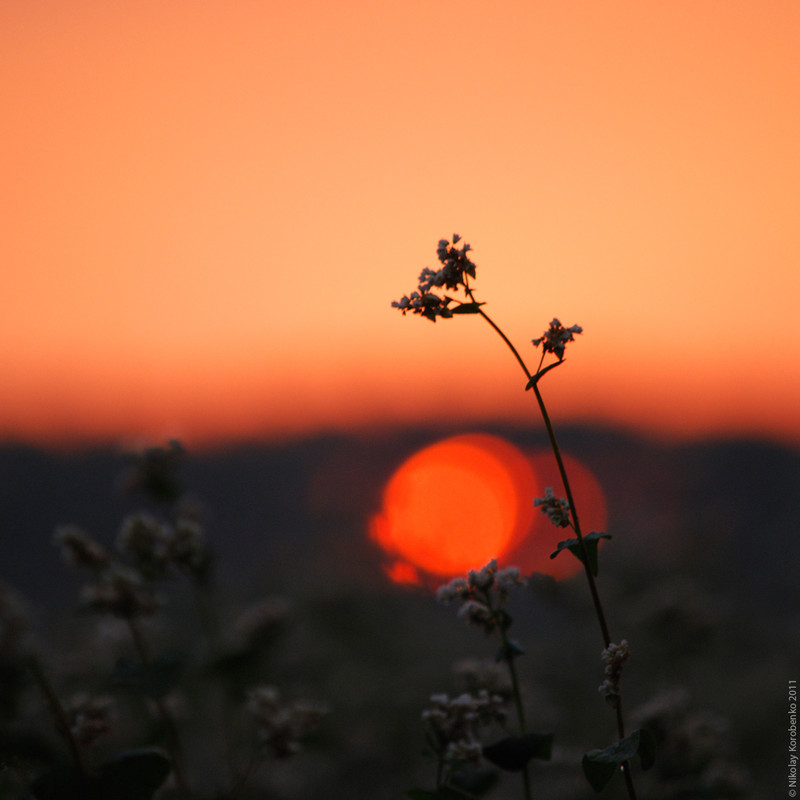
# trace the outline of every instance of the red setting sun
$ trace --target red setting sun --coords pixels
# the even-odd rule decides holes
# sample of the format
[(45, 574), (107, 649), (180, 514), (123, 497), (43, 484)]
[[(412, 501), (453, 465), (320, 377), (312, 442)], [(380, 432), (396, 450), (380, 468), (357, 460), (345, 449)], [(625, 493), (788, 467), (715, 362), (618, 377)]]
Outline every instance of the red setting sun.
[[(495, 558), (505, 564), (518, 566), (524, 574), (539, 572), (562, 578), (572, 575), (581, 564), (568, 553), (553, 561), (549, 557), (561, 539), (569, 538), (569, 531), (553, 528), (543, 516), (534, 513), (533, 498), (548, 486), (564, 494), (551, 453), (538, 452), (529, 458), (504, 439), (484, 434), (466, 434), (442, 440), (415, 453), (396, 470), (384, 489), (382, 511), (371, 519), (370, 535), (392, 560), (386, 574), (396, 583), (419, 584), (463, 574)], [(565, 458), (578, 506), (589, 529), (604, 530), (607, 507), (599, 484), (590, 471), (576, 459)]]
[(527, 493), (534, 482), (532, 468), (521, 452), (504, 440), (484, 434), (469, 434), (449, 438), (420, 450), (399, 467), (385, 487), (382, 512), (372, 519), (371, 535), (397, 562), (389, 571), (390, 577), (408, 583), (412, 573), (407, 565), (433, 575), (450, 576), (465, 572), (503, 554), (527, 534), (532, 520), (532, 507)]

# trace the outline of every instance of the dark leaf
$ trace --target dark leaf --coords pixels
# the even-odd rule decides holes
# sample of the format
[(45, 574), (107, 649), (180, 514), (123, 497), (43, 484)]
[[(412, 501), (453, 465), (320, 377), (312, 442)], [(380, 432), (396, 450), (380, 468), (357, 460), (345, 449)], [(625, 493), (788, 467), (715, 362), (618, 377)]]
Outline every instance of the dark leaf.
[(99, 781), (85, 776), (73, 765), (64, 765), (55, 767), (37, 778), (31, 786), (31, 793), (36, 800), (103, 800)]
[(598, 762), (591, 759), (592, 753), (600, 751), (592, 751), (583, 756), (582, 763), (582, 767), (585, 775), (592, 788), (597, 792), (601, 792), (619, 769), (619, 765), (615, 763)]
[(0, 729), (0, 764), (8, 764), (19, 760), (32, 761), (38, 761), (42, 763), (53, 763), (56, 759), (56, 752), (50, 742), (44, 737), (37, 733), (9, 728), (4, 731)]
[(498, 649), (495, 656), (495, 660), (498, 664), (502, 661), (511, 661), (525, 652), (516, 640), (510, 640), (505, 644), (501, 645)]
[(484, 305), (486, 303), (478, 302), (472, 302), (470, 303), (463, 303), (451, 309), (452, 314), (477, 314), (480, 306)]
[(165, 781), (171, 770), (170, 760), (154, 748), (122, 752), (101, 766), (100, 781), (104, 798), (119, 800), (151, 800), (155, 792)]
[(483, 747), (483, 756), (493, 764), (507, 771), (521, 771), (532, 757), (544, 760), (550, 760), (553, 734), (541, 734), (529, 733), (514, 737), (509, 737), (494, 744)]
[[(598, 545), (600, 539), (612, 539), (611, 535), (606, 533), (592, 532), (583, 537), (585, 548), (588, 556), (590, 569), (595, 578), (598, 574)], [(583, 563), (583, 555), (578, 538), (573, 538), (559, 542), (557, 548), (550, 556), (551, 559), (555, 558), (558, 554), (564, 550), (568, 550)]]
[(604, 749), (600, 750), (592, 750), (585, 754), (582, 760), (582, 766), (588, 781), (597, 792), (602, 791), (623, 763), (632, 760), (638, 753), (642, 768), (646, 770), (653, 766), (655, 759), (655, 741), (651, 733), (644, 730), (636, 730), (628, 736)]
[(532, 376), (526, 385), (525, 390), (528, 390), (534, 387), (538, 382), (546, 373), (563, 363), (563, 359), (549, 365)]
[(473, 797), (479, 797), (491, 791), (498, 783), (500, 776), (496, 770), (484, 767), (465, 766), (452, 773), (450, 780), (451, 785), (456, 789), (464, 792)]

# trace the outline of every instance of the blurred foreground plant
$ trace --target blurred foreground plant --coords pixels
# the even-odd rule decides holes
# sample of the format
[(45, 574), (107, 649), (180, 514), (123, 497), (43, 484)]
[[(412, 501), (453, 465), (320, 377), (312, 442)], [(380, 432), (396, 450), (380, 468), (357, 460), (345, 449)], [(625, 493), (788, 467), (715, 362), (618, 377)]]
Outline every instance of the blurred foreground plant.
[[(213, 596), (212, 555), (207, 545), (197, 504), (189, 501), (177, 477), (184, 450), (174, 441), (166, 448), (151, 448), (132, 457), (123, 488), (141, 493), (149, 508), (125, 517), (112, 551), (74, 524), (58, 528), (53, 538), (68, 564), (89, 575), (80, 592), (79, 610), (105, 617), (126, 631), (133, 655), (120, 655), (106, 681), (118, 693), (134, 694), (149, 712), (150, 721), (133, 735), (150, 739), (102, 760), (95, 755), (100, 742), (122, 728), (131, 735), (131, 721), (122, 719), (114, 697), (83, 692), (65, 700), (49, 673), (54, 669), (25, 636), (25, 617), (15, 596), (0, 585), (1, 676), (23, 685), (25, 671), (38, 686), (70, 759), (66, 760), (49, 750), (33, 732), (7, 741), (4, 726), (0, 728), (0, 777), (16, 776), (10, 781), (35, 800), (150, 800), (155, 797), (234, 799), (249, 790), (256, 768), (266, 760), (291, 758), (300, 750), (300, 742), (317, 728), (327, 708), (307, 701), (287, 702), (262, 674), (263, 655), (286, 611), (283, 600), (271, 597), (246, 611), (239, 620), (223, 629), (217, 619), (218, 605)], [(206, 643), (195, 656), (154, 641), (152, 620), (166, 603), (160, 589), (182, 577), (192, 585)], [(204, 693), (216, 692), (221, 710), (207, 737), (216, 760), (227, 762), (228, 776), (213, 779), (228, 789), (199, 787), (188, 766), (185, 739), (199, 724), (199, 709), (192, 709), (192, 685), (202, 684)], [(13, 699), (0, 692), (9, 720), (16, 712)], [(92, 657), (99, 667), (108, 654), (98, 650)]]
[[(584, 533), (556, 434), (539, 386), (542, 377), (564, 363), (566, 346), (584, 331), (579, 325), (564, 326), (558, 318), (553, 318), (542, 334), (530, 343), (541, 352), (536, 370), (531, 371), (517, 349), (501, 329), (484, 310), (485, 303), (477, 300), (471, 283), (476, 277), (476, 264), (470, 259), (471, 246), (455, 233), (451, 241), (442, 238), (437, 245), (438, 269), (424, 268), (419, 276), (417, 290), (391, 303), (404, 314), (419, 315), (434, 322), (460, 315), (479, 315), (493, 328), (511, 352), (526, 377), (525, 390), (533, 390), (567, 497), (557, 498), (550, 486), (533, 502), (557, 528), (571, 528), (576, 537), (560, 542), (551, 559), (566, 549), (582, 563), (603, 641), (602, 659), (605, 667), (605, 678), (599, 689), (615, 714), (618, 739), (607, 747), (586, 752), (582, 760), (584, 775), (595, 790), (601, 791), (618, 771), (622, 774), (629, 798), (635, 800), (636, 796), (631, 770), (631, 760), (637, 754), (645, 770), (654, 763), (654, 739), (647, 731), (637, 730), (626, 736), (620, 685), (622, 668), (631, 654), (627, 642), (613, 643), (596, 584), (599, 539), (611, 537), (603, 532)], [(520, 730), (525, 735), (525, 718), (513, 659), (523, 651), (506, 638), (511, 619), (492, 602), (492, 590), (498, 575), (496, 562), (492, 561), (478, 573), (471, 572), (466, 582), (459, 578), (440, 591), (440, 598), (463, 600), (462, 613), (489, 633), (498, 632), (503, 640), (497, 660), (505, 660), (511, 672)], [(518, 737), (507, 740), (501, 760), (491, 757), (497, 753), (495, 746), (481, 748), (482, 755), (502, 768), (522, 771), (524, 797), (530, 800), (532, 793), (526, 762), (533, 757), (549, 757), (549, 741), (546, 749)], [(436, 793), (413, 790), (409, 795), (418, 799), (467, 797), (456, 785), (444, 785), (440, 757)], [(473, 747), (469, 752), (477, 754), (479, 748)]]

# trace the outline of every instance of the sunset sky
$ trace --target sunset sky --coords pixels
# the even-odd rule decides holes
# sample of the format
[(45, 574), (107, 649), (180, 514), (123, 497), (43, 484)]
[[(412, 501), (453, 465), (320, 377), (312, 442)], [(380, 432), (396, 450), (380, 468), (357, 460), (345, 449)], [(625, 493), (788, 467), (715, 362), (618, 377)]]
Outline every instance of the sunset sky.
[(523, 375), (498, 338), (478, 316), (432, 323), (398, 313), (389, 303), (414, 289), (422, 266), (435, 266), (436, 240), (458, 233), (473, 245), (478, 299), (535, 366), (531, 344), (553, 316), (584, 327), (563, 365), (541, 384), (556, 419), (613, 422), (661, 436), (752, 433), (800, 444), (800, 6), (796, 0), (573, 1), (404, 0), (313, 2), (190, 0), (5, 0), (0, 6), (0, 438), (39, 442), (176, 436), (198, 442), (448, 419), (538, 421)]

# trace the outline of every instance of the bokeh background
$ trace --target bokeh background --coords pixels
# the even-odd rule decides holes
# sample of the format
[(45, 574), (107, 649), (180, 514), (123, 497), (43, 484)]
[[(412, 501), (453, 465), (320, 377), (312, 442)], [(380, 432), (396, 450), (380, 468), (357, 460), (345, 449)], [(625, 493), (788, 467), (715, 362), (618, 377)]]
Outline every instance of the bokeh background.
[[(185, 483), (206, 508), (209, 541), (217, 556), (221, 614), (230, 620), (266, 598), (290, 610), (250, 678), (278, 682), (288, 694), (330, 700), (333, 714), (303, 757), (260, 776), (259, 797), (394, 797), (434, 779), (423, 750), (419, 715), (430, 693), (464, 688), (454, 665), (468, 657), (492, 658), (493, 647), (434, 602), (428, 583), (392, 581), (392, 558), (370, 537), (390, 477), (422, 447), (464, 432), (497, 434), (532, 459), (546, 444), (525, 379), (497, 336), (476, 316), (431, 323), (402, 316), (389, 303), (414, 289), (422, 266), (434, 266), (437, 240), (459, 233), (474, 247), (477, 296), (534, 366), (531, 345), (554, 315), (585, 330), (542, 387), (566, 449), (600, 484), (611, 542), (604, 547), (600, 581), (615, 631), (633, 643), (628, 707), (670, 734), (648, 797), (773, 797), (786, 786), (786, 684), (799, 670), (797, 572), (800, 519), (800, 334), (797, 329), (800, 184), (800, 6), (793, 2), (416, 2), (72, 2), (7, 0), (0, 8), (0, 262), (3, 266), (0, 318), (0, 578), (23, 595), (61, 691), (107, 691), (110, 669), (127, 645), (95, 620), (72, 614), (79, 580), (67, 573), (50, 541), (56, 524), (78, 522), (110, 546), (134, 500), (119, 491), (120, 451), (179, 438), (187, 448)], [(614, 735), (598, 693), (600, 644), (584, 584), (540, 574), (515, 598), (513, 612), (527, 653), (520, 662), (532, 720), (557, 734), (554, 763), (536, 768), (542, 797), (592, 797), (574, 767), (582, 752)], [(196, 643), (190, 596), (169, 590), (172, 620), (154, 626), (153, 637), (191, 654)], [(5, 732), (27, 718), (49, 731), (46, 711), (24, 682), (17, 706), (3, 705)], [(147, 731), (123, 723), (108, 748), (143, 744)], [(217, 790), (207, 738), (198, 741), (196, 770)], [(491, 797), (518, 796), (510, 781)], [(180, 699), (192, 721), (192, 692)]]

